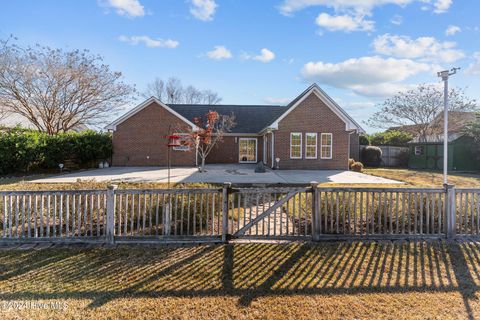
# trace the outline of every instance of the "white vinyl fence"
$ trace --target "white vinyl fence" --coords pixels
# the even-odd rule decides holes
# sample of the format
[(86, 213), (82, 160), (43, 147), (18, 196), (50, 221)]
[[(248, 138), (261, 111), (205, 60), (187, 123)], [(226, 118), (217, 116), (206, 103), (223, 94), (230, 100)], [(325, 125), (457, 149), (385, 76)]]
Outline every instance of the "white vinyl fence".
[(314, 183), (309, 186), (277, 187), (254, 188), (250, 187), (231, 187), (229, 183), (217, 189), (116, 189), (113, 185), (106, 190), (17, 191), (0, 191), (0, 242), (30, 242), (34, 241), (119, 243), (126, 242), (225, 242), (233, 238), (296, 239), (312, 240), (333, 239), (358, 239), (439, 238), (480, 235), (480, 189), (430, 188), (341, 188), (319, 187)]

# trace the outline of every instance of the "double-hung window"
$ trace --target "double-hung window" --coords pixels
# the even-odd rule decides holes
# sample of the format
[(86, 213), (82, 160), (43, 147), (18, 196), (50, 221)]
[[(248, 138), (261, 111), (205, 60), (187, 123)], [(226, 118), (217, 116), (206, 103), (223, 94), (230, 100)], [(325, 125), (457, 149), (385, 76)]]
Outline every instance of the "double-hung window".
[(308, 159), (316, 159), (317, 157), (317, 133), (306, 133), (305, 138), (305, 158)]
[(293, 159), (301, 159), (302, 157), (302, 133), (291, 133), (290, 136), (290, 158)]
[(330, 133), (322, 133), (321, 136), (321, 159), (332, 159), (332, 134)]

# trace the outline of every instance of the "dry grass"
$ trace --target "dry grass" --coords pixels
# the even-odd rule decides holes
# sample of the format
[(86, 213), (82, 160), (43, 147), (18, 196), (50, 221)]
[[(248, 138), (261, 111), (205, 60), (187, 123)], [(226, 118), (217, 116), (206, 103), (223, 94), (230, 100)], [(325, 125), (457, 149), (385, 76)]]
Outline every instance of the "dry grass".
[[(0, 190), (69, 190), (92, 189), (106, 189), (108, 185), (113, 184), (110, 182), (99, 182), (92, 180), (83, 180), (73, 183), (34, 183), (28, 182), (28, 179), (23, 179), (13, 178), (11, 179), (0, 179)], [(124, 183), (114, 183), (121, 189), (145, 189), (156, 188), (160, 189), (169, 187), (166, 183), (138, 183), (126, 182)], [(186, 188), (184, 187), (193, 188), (217, 188), (220, 187), (213, 184), (199, 183), (178, 183), (176, 184), (172, 183), (171, 188)]]
[[(443, 187), (443, 176), (442, 172), (434, 171), (413, 170), (405, 169), (391, 169), (383, 168), (375, 169), (369, 168), (364, 170), (364, 173), (372, 175), (406, 182), (406, 187), (416, 186), (423, 187)], [(457, 187), (462, 188), (470, 188), (474, 187), (476, 188), (480, 187), (480, 174), (464, 173), (449, 173), (449, 183), (453, 184)]]
[[(480, 281), (480, 244), (472, 242), (460, 243), (428, 242), (396, 243), (341, 243), (272, 245), (274, 244), (237, 244), (213, 246), (178, 247), (120, 247), (116, 249), (95, 248), (91, 249), (52, 249), (23, 251), (13, 250), (0, 252), (0, 293), (1, 299), (0, 318), (5, 319), (31, 318), (40, 319), (98, 318), (126, 319), (135, 318), (179, 319), (251, 319), (255, 318), (270, 319), (386, 319), (413, 318), (472, 319), (480, 317), (480, 303), (478, 296)], [(65, 302), (64, 309), (28, 309), (18, 310), (7, 308), (6, 302)]]

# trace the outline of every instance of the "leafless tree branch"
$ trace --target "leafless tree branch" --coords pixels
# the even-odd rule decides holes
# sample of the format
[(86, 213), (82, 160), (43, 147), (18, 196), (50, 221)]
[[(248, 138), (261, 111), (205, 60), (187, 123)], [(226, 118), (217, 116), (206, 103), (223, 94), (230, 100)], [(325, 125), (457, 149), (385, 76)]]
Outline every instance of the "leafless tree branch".
[(222, 100), (217, 93), (210, 90), (200, 90), (191, 85), (184, 87), (181, 81), (177, 78), (171, 76), (167, 81), (157, 78), (152, 82), (148, 84), (146, 90), (142, 95), (146, 98), (153, 96), (166, 103), (177, 104), (206, 104), (210, 105), (219, 104)]
[(80, 50), (66, 51), (38, 45), (24, 48), (3, 40), (0, 44), (0, 98), (5, 112), (21, 115), (27, 119), (39, 130), (52, 134), (68, 131), (80, 125), (97, 125), (120, 110), (130, 99), (134, 93), (135, 89), (121, 81), (122, 73), (112, 71), (108, 65), (104, 64), (102, 57), (90, 53), (86, 50)]
[[(439, 86), (423, 84), (416, 88), (405, 92), (401, 92), (394, 96), (384, 101), (379, 107), (379, 111), (375, 112), (366, 123), (373, 127), (386, 129), (393, 126), (416, 125), (414, 133), (419, 137), (420, 141), (425, 141), (428, 131), (432, 128), (428, 126), (432, 121), (443, 109), (443, 91)], [(475, 111), (479, 109), (476, 100), (467, 98), (463, 90), (452, 88), (449, 92), (449, 110), (454, 111)]]

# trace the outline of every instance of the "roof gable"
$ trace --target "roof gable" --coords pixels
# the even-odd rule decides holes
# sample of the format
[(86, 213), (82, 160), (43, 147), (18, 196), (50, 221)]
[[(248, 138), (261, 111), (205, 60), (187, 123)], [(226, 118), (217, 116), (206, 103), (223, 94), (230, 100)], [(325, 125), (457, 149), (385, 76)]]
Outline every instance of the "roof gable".
[[(468, 124), (475, 120), (477, 116), (477, 112), (448, 111), (448, 141), (450, 142), (455, 140), (465, 135), (464, 130)], [(440, 112), (429, 124), (426, 130), (426, 136), (416, 136), (411, 142), (430, 142), (434, 143), (443, 142), (444, 136), (444, 113)]]
[(171, 113), (187, 124), (192, 127), (193, 130), (197, 126), (191, 121), (180, 114), (153, 96), (141, 103), (107, 126), (106, 125), (106, 129), (111, 130), (116, 130), (117, 126), (129, 118), (142, 110), (148, 106), (152, 103), (156, 103), (160, 106), (164, 108)]
[(309, 87), (291, 102), (287, 106), (288, 109), (273, 122), (269, 126), (263, 129), (265, 130), (269, 128), (274, 129), (278, 129), (278, 123), (283, 119), (291, 112), (303, 102), (306, 98), (312, 94), (314, 94), (328, 107), (345, 123), (345, 130), (357, 130), (361, 133), (365, 132), (363, 128), (348, 115), (333, 99), (329, 96), (316, 84), (313, 84)]

